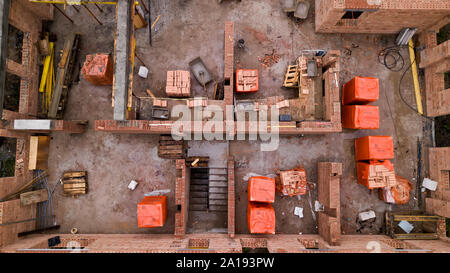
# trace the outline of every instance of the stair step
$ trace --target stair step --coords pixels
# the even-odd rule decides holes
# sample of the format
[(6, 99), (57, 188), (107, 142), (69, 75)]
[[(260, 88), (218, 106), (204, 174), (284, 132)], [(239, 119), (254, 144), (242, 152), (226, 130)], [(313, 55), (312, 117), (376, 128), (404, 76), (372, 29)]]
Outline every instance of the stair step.
[(221, 193), (210, 193), (209, 195), (209, 199), (210, 201), (213, 200), (217, 199), (220, 200), (227, 200), (227, 194)]
[(190, 181), (191, 185), (208, 185), (209, 183), (208, 179), (191, 179)]
[(207, 205), (205, 204), (190, 204), (189, 206), (189, 210), (192, 211), (206, 211), (207, 209)]
[(208, 192), (204, 191), (199, 192), (193, 191), (192, 190), (189, 194), (191, 198), (208, 198)]
[(210, 169), (209, 174), (212, 175), (226, 175), (228, 174), (228, 170), (226, 169)]
[(209, 193), (226, 193), (228, 192), (228, 188), (222, 187), (220, 188), (216, 187), (212, 187), (210, 188), (209, 189)]
[(228, 187), (228, 185), (226, 181), (222, 182), (209, 182), (209, 187)]
[(190, 198), (190, 204), (205, 204), (205, 206), (208, 202), (208, 198)]
[(198, 178), (196, 179), (201, 178), (207, 179), (209, 176), (209, 174), (207, 173), (191, 173), (191, 178), (195, 178), (193, 179)]
[(227, 181), (227, 177), (222, 175), (210, 175), (209, 178), (210, 181)]
[(208, 185), (192, 185), (191, 183), (190, 190), (192, 192), (208, 192)]
[(227, 211), (228, 207), (227, 209), (227, 206), (217, 205), (210, 205), (209, 210), (210, 211)]
[(227, 200), (219, 199), (211, 199), (213, 200), (209, 200), (209, 204), (210, 206), (213, 205), (222, 205), (227, 206), (228, 204), (228, 200), (226, 199)]

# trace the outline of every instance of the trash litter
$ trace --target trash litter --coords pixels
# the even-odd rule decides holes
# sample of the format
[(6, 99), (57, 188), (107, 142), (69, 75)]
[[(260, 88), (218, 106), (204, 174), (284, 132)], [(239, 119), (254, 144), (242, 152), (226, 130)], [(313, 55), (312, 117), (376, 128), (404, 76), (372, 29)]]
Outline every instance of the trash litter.
[(325, 210), (324, 209), (323, 205), (319, 202), (316, 200), (315, 203), (315, 210), (316, 212), (321, 211)]
[(376, 215), (374, 211), (371, 210), (369, 211), (359, 213), (359, 217), (360, 221), (366, 221), (373, 218), (376, 218)]
[(140, 66), (138, 73), (139, 76), (143, 78), (147, 78), (149, 70), (148, 72), (148, 69), (144, 66)]
[(438, 184), (439, 183), (428, 178), (424, 178), (422, 185), (422, 187), (423, 187), (429, 190), (434, 191), (436, 190)]
[(295, 207), (294, 211), (294, 215), (296, 215), (300, 218), (303, 218), (303, 208), (299, 207)]
[(170, 193), (172, 191), (169, 189), (165, 189), (163, 190), (157, 190), (144, 194), (144, 196), (159, 196), (161, 195)]
[(413, 224), (412, 226), (408, 221), (400, 221), (398, 225), (401, 228), (407, 233), (409, 234), (414, 228)]
[(134, 180), (133, 180), (129, 183), (128, 188), (128, 189), (132, 190), (136, 190), (135, 189), (138, 184), (139, 183)]

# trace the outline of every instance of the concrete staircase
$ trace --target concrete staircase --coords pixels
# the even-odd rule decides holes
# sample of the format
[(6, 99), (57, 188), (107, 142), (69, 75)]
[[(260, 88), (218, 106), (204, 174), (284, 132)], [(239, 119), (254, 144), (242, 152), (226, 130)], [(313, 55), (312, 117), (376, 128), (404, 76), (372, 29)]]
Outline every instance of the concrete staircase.
[(228, 199), (227, 194), (228, 190), (227, 175), (227, 167), (211, 167), (209, 168), (191, 168), (191, 175), (189, 200), (189, 207), (190, 211), (207, 211), (212, 212), (216, 211), (225, 212), (227, 211), (227, 203)]

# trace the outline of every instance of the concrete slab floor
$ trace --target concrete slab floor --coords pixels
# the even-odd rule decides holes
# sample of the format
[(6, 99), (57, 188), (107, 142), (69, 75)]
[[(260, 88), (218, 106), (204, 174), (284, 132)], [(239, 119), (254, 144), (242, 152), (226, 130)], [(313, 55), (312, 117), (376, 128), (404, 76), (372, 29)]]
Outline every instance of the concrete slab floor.
[[(290, 169), (300, 164), (305, 167), (309, 181), (315, 184), (317, 179), (317, 161), (341, 161), (344, 167), (341, 185), (341, 221), (343, 234), (357, 234), (357, 213), (372, 208), (377, 214), (377, 221), (370, 227), (360, 230), (361, 233), (379, 233), (383, 223), (383, 211), (417, 207), (419, 199), (415, 192), (417, 172), (417, 140), (422, 141), (422, 147), (430, 146), (430, 124), (405, 106), (398, 95), (397, 87), (401, 74), (389, 71), (378, 63), (377, 55), (382, 48), (393, 44), (395, 36), (319, 34), (314, 33), (314, 5), (311, 6), (309, 18), (299, 25), (286, 16), (279, 2), (270, 0), (226, 1), (220, 5), (215, 1), (203, 0), (185, 1), (153, 1), (152, 15), (162, 15), (153, 32), (153, 47), (149, 46), (147, 28), (136, 30), (136, 52), (151, 70), (148, 79), (135, 78), (134, 93), (138, 96), (146, 96), (145, 89), (149, 88), (157, 96), (164, 96), (166, 70), (188, 69), (188, 62), (200, 55), (217, 82), (223, 78), (223, 35), (225, 21), (235, 21), (235, 39), (245, 39), (246, 50), (236, 50), (236, 68), (256, 68), (260, 70), (260, 92), (238, 98), (253, 98), (280, 95), (294, 97), (296, 91), (281, 88), (287, 65), (293, 63), (303, 49), (338, 49), (351, 48), (351, 55), (342, 54), (341, 85), (355, 76), (371, 76), (380, 78), (380, 100), (374, 104), (380, 107), (380, 130), (345, 130), (339, 134), (281, 138), (279, 150), (272, 152), (260, 152), (259, 141), (230, 141), (229, 154), (235, 156), (237, 193), (236, 216), (236, 233), (248, 233), (246, 221), (247, 185), (243, 178), (249, 173), (267, 174), (274, 173), (274, 169)], [(95, 119), (112, 119), (111, 88), (94, 86), (81, 77), (80, 83), (71, 88), (65, 119), (87, 119), (90, 123), (87, 132), (81, 135), (52, 134), (50, 150), (50, 180), (53, 185), (64, 171), (82, 169), (88, 171), (89, 193), (76, 199), (62, 196), (62, 189), (58, 188), (55, 194), (55, 211), (63, 233), (76, 226), (81, 233), (174, 233), (174, 211), (175, 165), (173, 161), (157, 158), (157, 136), (117, 135), (93, 132), (93, 124)], [(356, 183), (353, 139), (368, 135), (389, 135), (394, 136), (396, 172), (414, 183), (409, 205), (399, 206), (388, 205), (379, 200), (377, 194)], [(100, 52), (113, 52), (114, 6), (105, 6), (105, 13), (96, 13), (105, 25), (100, 26), (84, 11), (77, 13), (69, 7), (67, 11), (75, 20), (74, 27), (56, 11), (52, 29), (59, 37), (58, 46), (62, 46), (62, 38), (72, 29), (82, 33), (81, 61), (88, 54)], [(314, 189), (300, 199), (277, 196), (274, 205), (277, 217), (276, 233), (317, 233), (316, 215), (311, 210), (318, 192)], [(138, 229), (136, 219), (136, 205), (146, 191), (170, 188), (167, 224), (162, 229)], [(266, 70), (257, 59), (273, 52), (281, 56), (278, 62)], [(407, 72), (402, 89), (407, 99), (414, 103), (411, 75)], [(203, 95), (203, 88), (193, 78), (192, 87), (194, 95)], [(132, 178), (140, 182), (135, 192), (130, 192), (126, 187)], [(300, 219), (293, 214), (295, 206), (304, 207), (304, 218)], [(214, 84), (208, 84), (208, 97), (212, 96)], [(408, 61), (407, 50), (401, 52)], [(136, 59), (136, 70), (142, 64)]]

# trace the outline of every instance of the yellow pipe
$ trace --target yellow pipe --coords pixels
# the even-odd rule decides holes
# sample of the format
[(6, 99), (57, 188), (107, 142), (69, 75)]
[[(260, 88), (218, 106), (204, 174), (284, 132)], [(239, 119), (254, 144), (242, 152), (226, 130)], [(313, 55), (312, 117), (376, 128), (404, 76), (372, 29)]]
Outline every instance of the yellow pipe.
[[(46, 83), (47, 76), (49, 68), (51, 57), (50, 53), (49, 55), (45, 57), (43, 71), (40, 84), (39, 91), (40, 92), (44, 92), (44, 90)], [(53, 48), (53, 43), (49, 43), (49, 52), (51, 52)]]
[(422, 99), (421, 98), (420, 87), (418, 78), (417, 65), (414, 49), (414, 44), (412, 38), (409, 42), (409, 49), (411, 66), (415, 92), (417, 110), (419, 114), (423, 115)]

